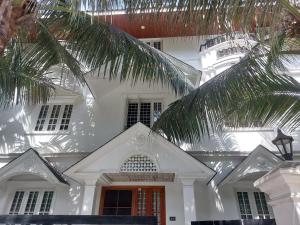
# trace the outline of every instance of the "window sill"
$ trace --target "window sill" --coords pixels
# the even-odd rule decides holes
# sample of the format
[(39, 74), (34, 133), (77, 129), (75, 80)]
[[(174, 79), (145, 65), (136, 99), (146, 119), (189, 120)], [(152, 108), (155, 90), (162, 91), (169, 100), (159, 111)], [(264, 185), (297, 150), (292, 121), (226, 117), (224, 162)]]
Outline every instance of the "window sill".
[(70, 135), (71, 133), (71, 131), (32, 131), (34, 132), (24, 133), (27, 135)]

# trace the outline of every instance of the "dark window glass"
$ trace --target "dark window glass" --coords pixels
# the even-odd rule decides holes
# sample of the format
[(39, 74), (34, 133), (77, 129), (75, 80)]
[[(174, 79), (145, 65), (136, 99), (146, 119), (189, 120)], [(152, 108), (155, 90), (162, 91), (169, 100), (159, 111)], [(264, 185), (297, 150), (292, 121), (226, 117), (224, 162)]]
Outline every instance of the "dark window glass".
[(132, 191), (128, 190), (107, 190), (105, 193), (104, 205), (103, 210), (103, 215), (131, 215), (132, 201)]

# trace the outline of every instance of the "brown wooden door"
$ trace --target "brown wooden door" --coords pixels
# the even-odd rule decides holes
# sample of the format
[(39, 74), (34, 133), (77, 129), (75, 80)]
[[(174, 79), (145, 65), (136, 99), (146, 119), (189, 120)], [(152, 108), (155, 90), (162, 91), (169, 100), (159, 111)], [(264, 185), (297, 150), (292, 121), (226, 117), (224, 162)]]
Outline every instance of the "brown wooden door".
[(158, 225), (165, 225), (165, 191), (164, 187), (158, 186), (119, 186), (117, 187), (103, 187), (102, 189), (100, 209), (100, 215), (121, 215), (144, 216), (157, 216)]

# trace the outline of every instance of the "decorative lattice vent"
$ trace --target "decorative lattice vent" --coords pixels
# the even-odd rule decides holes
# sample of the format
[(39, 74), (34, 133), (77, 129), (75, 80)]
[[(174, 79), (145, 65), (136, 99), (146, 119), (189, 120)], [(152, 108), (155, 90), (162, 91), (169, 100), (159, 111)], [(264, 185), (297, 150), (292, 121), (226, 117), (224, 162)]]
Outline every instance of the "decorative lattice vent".
[(157, 168), (155, 163), (147, 156), (137, 154), (139, 155), (134, 155), (127, 159), (122, 165), (120, 171), (123, 172), (157, 172)]

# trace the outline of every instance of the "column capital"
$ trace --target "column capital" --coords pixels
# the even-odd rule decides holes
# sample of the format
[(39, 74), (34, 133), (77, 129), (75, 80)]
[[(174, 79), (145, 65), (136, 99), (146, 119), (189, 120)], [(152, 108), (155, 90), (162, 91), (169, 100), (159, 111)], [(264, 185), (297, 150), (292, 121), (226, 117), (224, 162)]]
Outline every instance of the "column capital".
[(183, 186), (193, 186), (196, 179), (197, 178), (182, 177), (180, 177), (181, 183), (182, 181)]
[(268, 203), (272, 206), (276, 223), (278, 225), (287, 225), (300, 224), (300, 213), (298, 209), (299, 205), (300, 181), (300, 162), (292, 161), (285, 161), (268, 173), (256, 181), (255, 180), (254, 186), (269, 195), (270, 200)]

